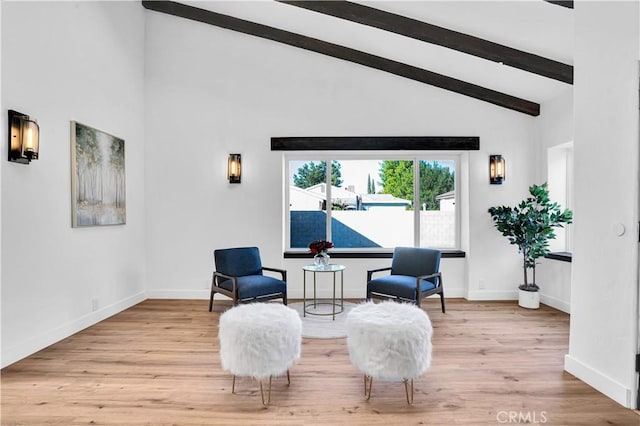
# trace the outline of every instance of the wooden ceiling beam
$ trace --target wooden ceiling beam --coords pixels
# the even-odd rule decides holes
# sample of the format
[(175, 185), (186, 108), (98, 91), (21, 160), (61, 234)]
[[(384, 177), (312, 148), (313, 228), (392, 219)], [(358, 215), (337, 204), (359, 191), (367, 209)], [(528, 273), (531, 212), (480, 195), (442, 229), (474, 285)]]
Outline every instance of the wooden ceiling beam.
[(147, 9), (216, 26), (222, 28), (274, 41), (358, 64), (390, 73), (464, 95), (496, 105), (533, 116), (538, 116), (540, 112), (540, 104), (460, 80), (378, 56), (321, 40), (252, 22), (179, 3), (170, 1), (142, 1), (142, 5)]
[(544, 0), (547, 1), (549, 3), (556, 5), (561, 6), (572, 9), (574, 8), (574, 1), (572, 0), (556, 0), (558, 1), (550, 0)]
[(450, 150), (454, 151), (465, 150), (480, 150), (480, 137), (472, 136), (447, 137), (443, 136), (430, 137), (426, 136), (398, 136), (394, 137), (378, 136), (369, 136), (365, 137), (271, 137), (271, 151), (321, 151), (328, 150), (332, 151), (353, 150), (361, 151), (370, 150), (380, 151), (387, 150), (393, 151), (402, 150)]
[(496, 43), (476, 37), (389, 12), (367, 6), (346, 1), (286, 0), (276, 0), (283, 3), (373, 27), (408, 37), (448, 48), (510, 66), (569, 84), (573, 84), (573, 67), (563, 63)]

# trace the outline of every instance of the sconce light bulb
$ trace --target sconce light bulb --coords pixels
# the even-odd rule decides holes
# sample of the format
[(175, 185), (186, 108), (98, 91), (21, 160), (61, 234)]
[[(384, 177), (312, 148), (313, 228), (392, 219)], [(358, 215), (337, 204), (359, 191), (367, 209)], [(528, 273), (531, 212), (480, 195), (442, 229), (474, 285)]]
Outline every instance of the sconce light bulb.
[(25, 150), (32, 151), (33, 151), (33, 131), (31, 127), (30, 126), (27, 130), (26, 138), (25, 143)]

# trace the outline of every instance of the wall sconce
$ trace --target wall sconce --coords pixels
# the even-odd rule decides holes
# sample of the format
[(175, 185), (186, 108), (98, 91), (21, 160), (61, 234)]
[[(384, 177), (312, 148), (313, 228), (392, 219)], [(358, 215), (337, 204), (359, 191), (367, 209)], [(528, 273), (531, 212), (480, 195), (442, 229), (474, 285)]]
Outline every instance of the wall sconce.
[(229, 183), (241, 183), (241, 154), (229, 154), (227, 175), (228, 177)]
[(32, 160), (38, 159), (39, 151), (39, 127), (35, 120), (29, 117), (28, 115), (11, 110), (8, 110), (8, 128), (9, 132), (8, 155), (8, 161), (24, 164), (28, 164)]
[(490, 184), (502, 184), (506, 179), (506, 166), (504, 158), (500, 155), (490, 155), (489, 167), (490, 175)]

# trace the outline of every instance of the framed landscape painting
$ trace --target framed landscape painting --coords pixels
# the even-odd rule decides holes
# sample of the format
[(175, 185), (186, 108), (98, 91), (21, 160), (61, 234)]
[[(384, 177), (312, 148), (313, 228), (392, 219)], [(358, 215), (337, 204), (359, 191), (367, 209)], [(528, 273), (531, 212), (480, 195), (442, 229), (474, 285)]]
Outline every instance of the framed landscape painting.
[(125, 175), (125, 149), (124, 140), (109, 134), (75, 121), (71, 121), (71, 151), (72, 211), (72, 227), (79, 227), (113, 225), (126, 224)]

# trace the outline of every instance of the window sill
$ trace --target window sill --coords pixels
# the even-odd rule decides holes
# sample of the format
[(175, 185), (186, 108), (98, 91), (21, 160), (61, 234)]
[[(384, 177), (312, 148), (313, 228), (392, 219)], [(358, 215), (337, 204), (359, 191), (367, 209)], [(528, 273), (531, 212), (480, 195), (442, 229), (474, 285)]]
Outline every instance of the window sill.
[[(341, 251), (339, 252), (329, 252), (330, 257), (333, 259), (357, 259), (380, 258), (393, 258), (393, 251), (383, 252), (348, 251)], [(309, 252), (293, 251), (284, 252), (284, 259), (310, 259), (312, 256)], [(442, 250), (442, 258), (462, 258), (466, 257), (466, 252), (459, 250)]]
[(555, 260), (567, 262), (572, 262), (572, 253), (570, 252), (551, 252), (545, 256), (545, 258), (553, 260)]

